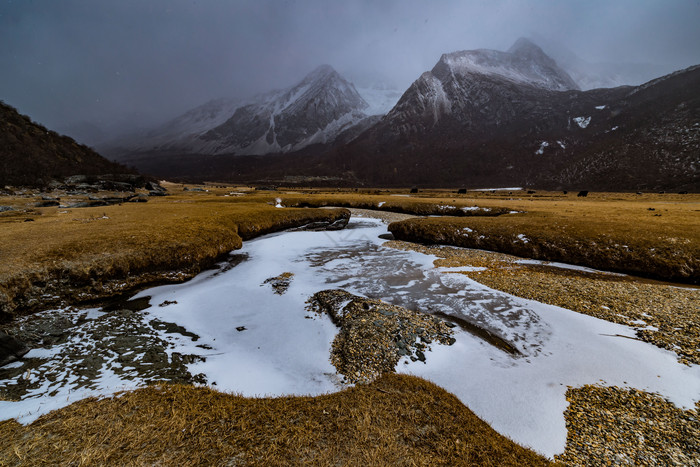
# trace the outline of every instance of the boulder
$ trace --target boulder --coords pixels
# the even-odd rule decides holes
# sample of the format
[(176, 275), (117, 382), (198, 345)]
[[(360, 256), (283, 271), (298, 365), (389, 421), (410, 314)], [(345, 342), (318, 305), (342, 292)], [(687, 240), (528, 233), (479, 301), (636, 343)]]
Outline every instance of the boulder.
[(11, 336), (0, 331), (0, 367), (10, 363), (20, 358), (31, 350), (23, 342)]

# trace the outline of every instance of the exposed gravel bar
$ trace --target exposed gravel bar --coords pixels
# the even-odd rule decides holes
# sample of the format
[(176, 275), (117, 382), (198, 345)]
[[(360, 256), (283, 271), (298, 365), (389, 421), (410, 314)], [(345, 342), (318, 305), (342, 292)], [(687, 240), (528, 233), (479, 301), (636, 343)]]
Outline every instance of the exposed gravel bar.
[(684, 411), (659, 396), (635, 390), (589, 385), (567, 391), (568, 408), (565, 413), (568, 434), (566, 450), (557, 460), (572, 466), (604, 465), (691, 466), (700, 466), (700, 423), (697, 409)]
[(327, 313), (341, 330), (332, 343), (331, 361), (339, 373), (345, 376), (346, 380), (351, 383), (368, 383), (373, 381), (384, 373), (393, 372), (401, 357), (405, 356), (414, 361), (425, 361), (426, 357), (425, 353), (433, 342), (451, 346), (455, 341), (450, 324), (436, 317), (389, 304), (378, 300), (359, 297), (339, 289), (317, 292), (309, 301), (309, 310), (318, 313)]

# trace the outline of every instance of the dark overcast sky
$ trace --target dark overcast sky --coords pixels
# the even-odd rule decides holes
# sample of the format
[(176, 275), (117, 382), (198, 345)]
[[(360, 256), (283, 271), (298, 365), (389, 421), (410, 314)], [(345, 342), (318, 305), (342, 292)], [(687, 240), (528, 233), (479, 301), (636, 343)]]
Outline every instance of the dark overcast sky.
[(328, 63), (347, 76), (381, 78), (405, 88), (425, 70), (431, 69), (442, 53), (477, 48), (507, 49), (519, 36), (540, 35), (566, 47), (588, 61), (621, 61), (660, 64), (670, 71), (700, 63), (700, 0), (442, 0), (229, 0), (189, 1), (129, 0), (0, 0), (0, 99), (54, 129), (74, 122), (89, 121), (102, 126), (126, 119), (142, 122), (166, 119), (215, 97), (249, 95), (293, 84), (318, 65)]

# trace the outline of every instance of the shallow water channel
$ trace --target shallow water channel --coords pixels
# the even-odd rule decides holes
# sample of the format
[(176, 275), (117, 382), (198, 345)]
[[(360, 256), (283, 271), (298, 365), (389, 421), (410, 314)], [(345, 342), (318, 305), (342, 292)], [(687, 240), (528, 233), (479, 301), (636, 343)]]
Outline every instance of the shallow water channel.
[[(518, 442), (549, 456), (563, 451), (566, 438), (564, 419), (566, 387), (595, 383), (634, 387), (660, 393), (682, 407), (691, 407), (700, 395), (700, 367), (679, 365), (674, 354), (645, 343), (617, 336), (634, 336), (634, 330), (552, 306), (525, 300), (484, 287), (454, 269), (434, 268), (432, 256), (384, 247), (379, 235), (386, 234), (386, 225), (375, 219), (353, 218), (346, 230), (329, 232), (282, 232), (247, 242), (216, 270), (206, 271), (187, 283), (157, 287), (139, 293), (127, 303), (118, 302), (91, 309), (49, 310), (16, 323), (17, 333), (37, 347), (20, 361), (0, 368), (0, 394), (15, 401), (0, 401), (1, 419), (13, 417), (28, 423), (43, 413), (90, 395), (106, 394), (159, 381), (206, 383), (223, 390), (250, 396), (325, 393), (345, 387), (329, 360), (330, 348), (337, 330), (328, 317), (308, 311), (306, 301), (317, 291), (335, 288), (439, 316), (457, 324), (453, 346), (432, 344), (424, 362), (402, 359), (396, 370), (426, 377), (453, 393), (494, 428)], [(283, 288), (274, 277), (285, 276)]]

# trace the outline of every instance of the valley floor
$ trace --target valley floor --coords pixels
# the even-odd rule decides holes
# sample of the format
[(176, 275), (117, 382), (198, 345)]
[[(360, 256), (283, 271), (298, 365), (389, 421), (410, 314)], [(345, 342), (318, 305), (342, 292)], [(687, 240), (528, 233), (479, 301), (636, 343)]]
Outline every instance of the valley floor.
[[(132, 260), (144, 252), (156, 262), (160, 255), (190, 250), (192, 256), (177, 263), (159, 263), (155, 281), (183, 281), (238, 246), (228, 243), (232, 229), (244, 240), (272, 230), (322, 221), (326, 227), (342, 217), (342, 211), (290, 209), (289, 206), (350, 206), (355, 216), (381, 217), (384, 222), (421, 222), (415, 215), (435, 215), (447, 212), (460, 217), (442, 218), (445, 243), (454, 243), (453, 231), (478, 232), (484, 248), (490, 237), (524, 236), (532, 246), (553, 241), (560, 230), (587, 242), (597, 226), (619, 249), (607, 252), (617, 263), (617, 272), (649, 264), (652, 275), (696, 281), (700, 201), (697, 196), (601, 194), (582, 201), (570, 195), (481, 192), (462, 195), (440, 192), (408, 196), (399, 192), (257, 192), (244, 188), (205, 187), (203, 191), (182, 193), (182, 187), (169, 185), (171, 195), (136, 206), (108, 206), (101, 215), (76, 209), (29, 207), (31, 196), (17, 196), (0, 202), (14, 208), (0, 219), (4, 225), (2, 254), (10, 260), (0, 272), (0, 286), (7, 315), (19, 315), (31, 299), (41, 304), (40, 283), (59, 280), (55, 270), (87, 268), (93, 285), (49, 297), (44, 304), (69, 304), (115, 293), (94, 285), (132, 270), (136, 276), (154, 272)], [(55, 411), (24, 427), (11, 420), (0, 424), (7, 448), (0, 450), (2, 463), (45, 462), (127, 463), (232, 463), (236, 465), (284, 462), (325, 464), (341, 458), (372, 465), (380, 458), (393, 465), (534, 465), (548, 461), (500, 436), (450, 394), (415, 377), (387, 375), (370, 384), (316, 398), (245, 399), (189, 386), (154, 386), (103, 400), (88, 399)], [(512, 297), (553, 305), (621, 325), (602, 339), (649, 343), (666, 350), (663, 380), (648, 387), (664, 388), (682, 374), (696, 382), (700, 350), (700, 289), (694, 286), (665, 283), (594, 270), (589, 267), (547, 262), (480, 250), (390, 240), (384, 247), (431, 256), (441, 275), (454, 276), (456, 281), (475, 281)], [(643, 380), (632, 370), (636, 383), (613, 379), (565, 387), (565, 451), (556, 459), (568, 465), (606, 464), (690, 465), (700, 462), (698, 406), (680, 408), (661, 395), (636, 389)], [(164, 350), (166, 366), (159, 365), (160, 357), (152, 357), (152, 381), (198, 382), (188, 372), (197, 362)], [(424, 372), (412, 371), (454, 392), (463, 402), (469, 398), (449, 384), (446, 368), (437, 364), (451, 347), (434, 346)], [(164, 297), (161, 319), (153, 324), (155, 339), (172, 332), (185, 338), (194, 326), (183, 328), (162, 319), (179, 313)], [(33, 322), (31, 316), (4, 324), (0, 329), (19, 336), (34, 346), (33, 355), (55, 343), (13, 329), (13, 322)], [(76, 308), (68, 324), (51, 321), (58, 342), (65, 330), (99, 315)], [(197, 267), (183, 277), (167, 279), (161, 272), (187, 264)], [(535, 343), (527, 331), (535, 322), (519, 329), (527, 339), (515, 347), (525, 352)], [(262, 285), (282, 290), (290, 277), (283, 274)], [(644, 260), (628, 266), (629, 251), (643, 251)], [(64, 234), (44, 246), (40, 240), (54, 229)], [(137, 319), (139, 310), (121, 311), (120, 321)], [(485, 418), (498, 431), (511, 422)], [(20, 367), (12, 363), (0, 370), (6, 377)], [(110, 267), (112, 253), (126, 265)], [(658, 260), (648, 253), (650, 246), (659, 250)], [(151, 344), (132, 340), (134, 349)], [(141, 287), (150, 282), (134, 280), (132, 286)], [(0, 391), (9, 397), (7, 379)], [(505, 233), (502, 226), (511, 224), (515, 230)], [(529, 420), (519, 419), (524, 433)], [(120, 419), (120, 430), (108, 428)], [(484, 414), (477, 402), (469, 407)], [(46, 266), (61, 260), (60, 269)], [(332, 326), (323, 333), (332, 340)], [(571, 262), (582, 263), (578, 253)], [(237, 267), (234, 254), (229, 267)], [(292, 283), (306, 282), (300, 275)], [(218, 247), (204, 250), (210, 242)]]

